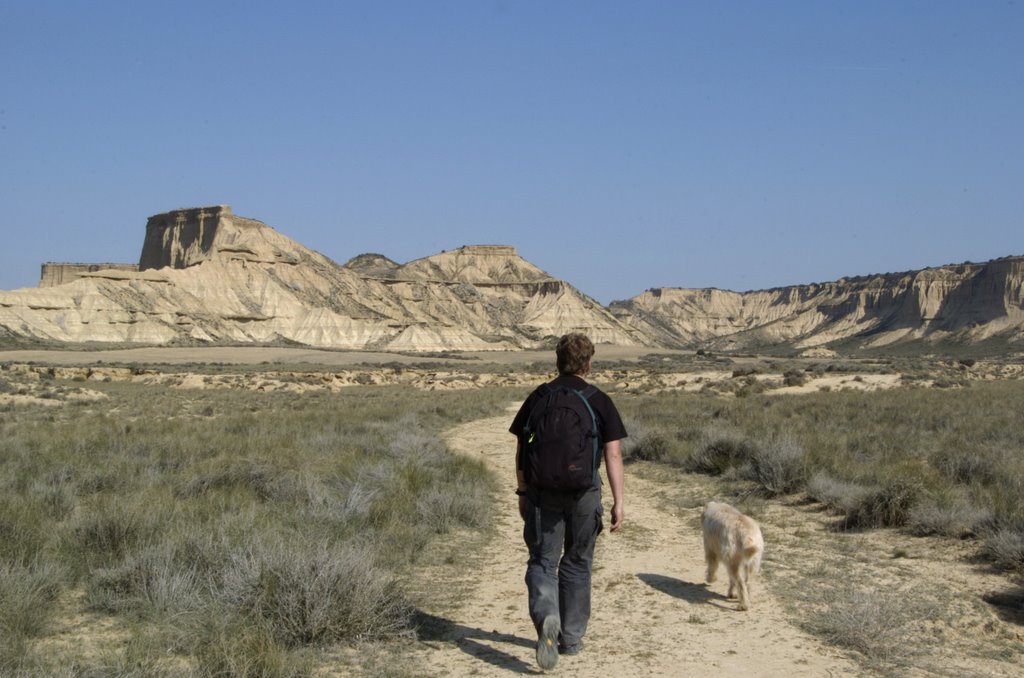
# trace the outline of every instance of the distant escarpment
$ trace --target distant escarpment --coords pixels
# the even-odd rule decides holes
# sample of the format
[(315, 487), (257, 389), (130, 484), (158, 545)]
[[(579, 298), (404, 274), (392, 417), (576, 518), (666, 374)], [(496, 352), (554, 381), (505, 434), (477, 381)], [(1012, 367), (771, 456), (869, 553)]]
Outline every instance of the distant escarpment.
[(286, 237), (260, 221), (234, 215), (228, 205), (174, 210), (148, 218), (139, 264), (46, 264), (38, 288), (0, 291), (0, 337), (8, 343), (198, 344), (291, 344), (325, 348), (408, 351), (509, 350), (546, 346), (565, 332), (583, 331), (598, 343), (645, 347), (734, 349), (877, 348), (912, 342), (969, 344), (994, 339), (1014, 345), (1024, 337), (1024, 257), (1011, 257), (980, 264), (965, 264), (742, 293), (712, 289), (656, 288), (606, 308), (566, 282), (555, 278), (518, 256), (514, 247), (503, 245), (466, 246), (401, 264), (375, 252), (359, 255), (342, 265)]
[(52, 342), (168, 344), (287, 343), (327, 348), (424, 351), (453, 350), (504, 350), (542, 346), (568, 331), (586, 331), (598, 342), (625, 345), (652, 345), (648, 338), (619, 321), (597, 302), (522, 259), (510, 246), (467, 246), (400, 265), (381, 255), (361, 255), (342, 265), (287, 238), (262, 222), (233, 215), (226, 205), (183, 209), (149, 217), (138, 270), (124, 266), (106, 269), (84, 265), (65, 272), (71, 280), (62, 284), (0, 293), (0, 335)]
[(1008, 257), (980, 264), (968, 263), (914, 271), (842, 279), (832, 282), (739, 293), (714, 289), (655, 288), (628, 300), (613, 302), (609, 308), (616, 318), (664, 346), (750, 349), (783, 345), (798, 348), (837, 345), (861, 348), (877, 348), (909, 342), (970, 344), (997, 338), (1012, 343), (1024, 339), (1024, 257)]

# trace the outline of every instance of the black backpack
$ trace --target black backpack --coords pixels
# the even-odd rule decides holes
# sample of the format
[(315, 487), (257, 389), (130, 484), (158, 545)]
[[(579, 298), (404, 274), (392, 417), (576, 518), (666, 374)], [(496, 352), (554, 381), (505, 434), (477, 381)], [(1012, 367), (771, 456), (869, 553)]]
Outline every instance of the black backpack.
[(539, 399), (530, 412), (523, 429), (521, 452), (524, 456), (523, 465), (527, 484), (533, 489), (563, 491), (579, 491), (599, 486), (598, 476), (600, 443), (596, 416), (588, 400), (597, 390), (591, 385), (581, 391), (567, 387), (543, 384)]

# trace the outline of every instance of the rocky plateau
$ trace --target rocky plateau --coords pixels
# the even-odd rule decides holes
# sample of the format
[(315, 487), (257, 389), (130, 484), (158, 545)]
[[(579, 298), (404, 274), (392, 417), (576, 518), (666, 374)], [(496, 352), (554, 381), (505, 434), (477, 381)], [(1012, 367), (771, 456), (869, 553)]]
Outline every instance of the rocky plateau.
[(982, 263), (969, 263), (749, 292), (708, 289), (657, 288), (605, 307), (564, 280), (558, 280), (519, 256), (507, 245), (468, 245), (399, 265), (382, 254), (363, 254), (341, 264), (290, 239), (260, 221), (234, 215), (227, 205), (177, 210), (149, 217), (139, 265), (47, 264), (39, 287), (0, 292), (0, 338), (10, 343), (133, 345), (286, 345), (336, 349), (428, 352), (530, 349), (549, 346), (555, 337), (570, 331), (585, 331), (596, 343), (635, 347), (731, 350), (781, 349), (799, 351), (832, 348), (879, 348), (913, 343), (970, 345), (989, 341), (1018, 351), (1024, 336), (1024, 257), (1013, 256)]

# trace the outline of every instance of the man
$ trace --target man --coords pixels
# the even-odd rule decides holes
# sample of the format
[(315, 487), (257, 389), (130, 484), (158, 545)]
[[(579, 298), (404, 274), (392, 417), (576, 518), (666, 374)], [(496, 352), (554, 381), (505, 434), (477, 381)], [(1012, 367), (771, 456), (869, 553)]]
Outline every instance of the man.
[(594, 346), (586, 336), (575, 333), (562, 336), (555, 349), (559, 377), (537, 388), (524, 402), (510, 426), (510, 432), (517, 436), (517, 490), (520, 513), (524, 520), (524, 539), (530, 552), (525, 579), (529, 598), (529, 612), (538, 634), (537, 660), (542, 669), (554, 668), (560, 654), (573, 655), (580, 651), (591, 611), (591, 575), (595, 541), (603, 526), (600, 477), (598, 471), (601, 454), (594, 460), (592, 478), (583, 489), (561, 490), (541, 486), (552, 485), (538, 471), (527, 448), (533, 441), (535, 422), (544, 416), (545, 398), (556, 391), (585, 402), (592, 416), (586, 417), (585, 425), (596, 424), (598, 442), (594, 449), (603, 451), (606, 472), (613, 499), (610, 529), (614, 532), (622, 526), (624, 514), (624, 473), (620, 442), (627, 434), (618, 411), (608, 396), (583, 380), (591, 371)]

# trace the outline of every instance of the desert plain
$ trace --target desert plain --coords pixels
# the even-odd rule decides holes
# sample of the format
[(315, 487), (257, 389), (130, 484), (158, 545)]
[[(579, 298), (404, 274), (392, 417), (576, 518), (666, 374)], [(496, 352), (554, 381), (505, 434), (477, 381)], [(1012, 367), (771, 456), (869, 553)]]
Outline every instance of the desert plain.
[[(824, 399), (813, 412), (861, 405), (874, 394), (893, 394), (891, 408), (933, 396), (966, 398), (991, 384), (1009, 385), (1001, 397), (1019, 424), (1024, 365), (1019, 357), (962, 361), (945, 357), (851, 358), (829, 355), (781, 357), (598, 346), (592, 380), (621, 404), (628, 428), (625, 526), (599, 538), (594, 574), (594, 611), (583, 654), (562, 659), (552, 673), (564, 675), (679, 676), (824, 676), (829, 675), (1018, 676), (1024, 648), (1024, 596), (1020, 571), (984, 558), (983, 535), (970, 526), (958, 534), (924, 534), (905, 525), (853, 525), (806, 486), (765, 492), (743, 469), (717, 474), (694, 472), (687, 461), (657, 450), (677, 444), (705, 445), (718, 420), (741, 417), (729, 408), (766, 411), (809, 398)], [(295, 411), (339, 397), (393, 398), (401, 391), (437, 394), (436, 408), (447, 408), (446, 394), (496, 394), (477, 414), (435, 432), (444, 450), (482, 468), (487, 509), (479, 516), (436, 530), (398, 570), (401, 592), (409, 607), (404, 628), (390, 635), (361, 634), (307, 643), (286, 643), (275, 670), (227, 664), (224, 675), (410, 675), (494, 676), (541, 673), (534, 659), (535, 635), (526, 612), (525, 553), (514, 497), (514, 439), (506, 432), (519, 401), (537, 384), (554, 376), (551, 351), (526, 351), (419, 354), (270, 347), (153, 347), (88, 350), (0, 350), (0, 420), (8, 434), (27, 420), (43, 427), (66, 416), (45, 412), (78, 411), (115, 423), (125, 395), (115, 385), (127, 385), (134, 399), (152, 392), (183, 407), (167, 417), (228, 417), (216, 393), (246, 393), (246, 406), (257, 412), (289, 404)], [(59, 609), (23, 647), (25, 662), (7, 666), (26, 675), (53, 669), (126, 675), (213, 675), (210, 662), (182, 643), (168, 643), (167, 658), (131, 661), (133, 643), (151, 633), (138, 609), (129, 615), (90, 601), (88, 573), (63, 588), (52, 604)], [(761, 522), (767, 544), (762, 574), (754, 581), (752, 610), (741, 613), (725, 594), (725, 579), (705, 585), (699, 518), (702, 504), (717, 497), (738, 505)], [(700, 417), (671, 421), (675, 402), (689, 402)], [(88, 503), (79, 488), (78, 503), (66, 520)], [(39, 654), (67, 658), (48, 664)]]

